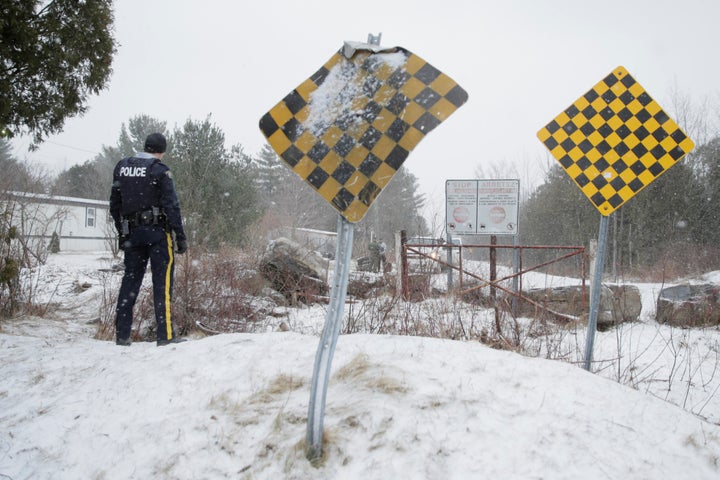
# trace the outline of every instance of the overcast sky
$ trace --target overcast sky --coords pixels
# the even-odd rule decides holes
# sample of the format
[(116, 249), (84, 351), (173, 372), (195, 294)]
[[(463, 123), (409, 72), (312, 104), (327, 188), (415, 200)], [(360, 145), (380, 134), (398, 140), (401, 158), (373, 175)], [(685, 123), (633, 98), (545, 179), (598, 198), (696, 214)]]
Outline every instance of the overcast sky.
[(446, 179), (473, 179), (478, 166), (490, 172), (506, 161), (519, 165), (522, 172), (534, 172), (550, 159), (535, 133), (620, 64), (672, 115), (672, 90), (676, 90), (695, 101), (720, 105), (720, 64), (718, 60), (720, 4), (717, 0), (503, 0), (370, 0), (349, 2), (337, 0), (283, 0), (240, 2), (213, 0), (116, 0), (115, 36), (119, 44), (108, 89), (89, 101), (89, 111), (82, 117), (67, 120), (64, 133), (53, 136), (36, 152), (27, 153), (27, 139), (14, 140), (15, 155), (38, 162), (56, 172), (92, 158), (103, 145), (115, 145), (122, 124), (142, 113), (167, 122), (171, 130), (188, 119), (203, 120), (211, 113), (211, 120), (226, 133), (227, 146), (242, 144), (247, 153), (257, 153), (265, 141), (257, 122), (278, 101), (318, 69), (346, 40), (366, 41), (369, 33), (382, 34), (382, 46), (403, 46), (455, 79), (469, 94), (469, 101), (419, 143), (405, 164), (419, 179), (423, 191), (442, 206)]

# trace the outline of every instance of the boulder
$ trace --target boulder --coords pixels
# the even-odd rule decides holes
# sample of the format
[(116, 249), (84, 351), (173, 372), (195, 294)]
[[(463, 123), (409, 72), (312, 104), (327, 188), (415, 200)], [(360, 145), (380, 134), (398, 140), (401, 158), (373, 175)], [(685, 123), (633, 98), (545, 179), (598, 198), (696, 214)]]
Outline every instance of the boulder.
[(356, 298), (365, 299), (381, 294), (387, 285), (387, 282), (384, 275), (362, 271), (360, 272), (351, 272), (349, 276), (347, 291), (348, 295)]
[[(583, 305), (582, 292), (580, 287), (572, 286), (565, 287), (543, 288), (532, 289), (522, 292), (523, 296), (533, 302), (523, 301), (517, 302), (520, 308), (518, 312), (518, 316), (524, 316), (532, 318), (537, 318), (549, 320), (570, 321), (581, 318), (586, 312), (588, 307), (588, 302), (587, 297)], [(586, 297), (589, 292), (586, 288)]]
[(261, 260), (259, 269), (264, 278), (270, 282), (274, 289), (281, 293), (293, 303), (299, 301), (312, 304), (328, 294), (329, 287), (324, 279), (330, 263), (318, 253), (310, 250), (291, 240), (282, 237), (270, 241)]
[(694, 327), (711, 326), (720, 324), (720, 308), (719, 297), (720, 287), (712, 284), (700, 284), (696, 285), (678, 285), (662, 289), (657, 299), (656, 319), (659, 323), (682, 327)]
[(639, 319), (642, 309), (642, 301), (640, 292), (638, 287), (634, 285), (620, 285), (608, 284), (603, 285), (600, 302), (600, 306), (598, 318), (598, 330), (603, 330), (625, 322), (633, 322)]
[[(522, 294), (536, 304), (525, 301), (518, 302), (520, 309), (518, 315), (563, 322), (574, 321), (586, 321), (590, 306), (590, 287), (586, 286), (586, 297), (583, 302), (582, 289), (580, 285), (550, 288), (532, 289), (527, 291)], [(635, 321), (639, 318), (642, 307), (639, 289), (633, 285), (618, 285), (604, 284), (602, 287), (597, 321), (599, 330), (603, 330), (624, 322)]]

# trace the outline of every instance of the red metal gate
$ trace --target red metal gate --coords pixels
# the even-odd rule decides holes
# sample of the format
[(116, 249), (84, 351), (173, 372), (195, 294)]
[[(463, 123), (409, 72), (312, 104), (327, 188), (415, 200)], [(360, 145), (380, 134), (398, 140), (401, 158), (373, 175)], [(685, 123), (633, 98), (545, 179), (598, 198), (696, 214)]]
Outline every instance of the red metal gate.
[[(459, 272), (459, 288), (455, 293), (461, 295), (465, 295), (490, 286), (490, 295), (496, 310), (496, 320), (498, 310), (496, 298), (497, 289), (540, 309), (547, 310), (545, 306), (523, 295), (522, 281), (523, 275), (579, 255), (581, 259), (580, 273), (583, 310), (585, 305), (585, 294), (586, 260), (584, 246), (534, 246), (512, 245), (497, 245), (495, 237), (491, 237), (491, 244), (460, 245), (445, 243), (409, 243), (403, 232), (401, 232), (401, 257), (398, 263), (398, 269), (401, 280), (401, 294), (404, 300), (410, 300), (409, 271), (409, 259), (420, 259), (425, 262)], [(466, 270), (463, 265), (463, 249), (489, 249), (490, 267), (490, 276), (486, 279), (475, 273)], [(497, 279), (496, 270), (496, 252), (503, 249), (516, 251), (518, 260), (517, 270), (511, 274)], [(524, 253), (532, 250), (554, 251), (558, 252), (556, 258), (529, 266), (524, 266)], [(451, 258), (457, 258), (457, 263), (443, 260), (443, 256), (436, 253), (452, 251), (448, 249), (457, 249), (457, 255), (451, 254)], [(518, 280), (517, 292), (501, 284), (515, 278)], [(468, 277), (480, 282), (466, 289), (463, 284), (464, 277)], [(422, 274), (434, 272), (431, 268), (420, 272)], [(551, 312), (557, 316), (557, 312)]]

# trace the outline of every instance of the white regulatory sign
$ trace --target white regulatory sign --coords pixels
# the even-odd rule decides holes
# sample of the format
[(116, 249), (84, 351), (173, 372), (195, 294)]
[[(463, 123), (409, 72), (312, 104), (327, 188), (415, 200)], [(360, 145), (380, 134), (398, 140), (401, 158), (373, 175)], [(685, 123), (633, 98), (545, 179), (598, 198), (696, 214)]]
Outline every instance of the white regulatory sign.
[(515, 179), (483, 180), (446, 180), (446, 226), (449, 233), (458, 235), (467, 234), (514, 235), (518, 234), (519, 186), (519, 180)]

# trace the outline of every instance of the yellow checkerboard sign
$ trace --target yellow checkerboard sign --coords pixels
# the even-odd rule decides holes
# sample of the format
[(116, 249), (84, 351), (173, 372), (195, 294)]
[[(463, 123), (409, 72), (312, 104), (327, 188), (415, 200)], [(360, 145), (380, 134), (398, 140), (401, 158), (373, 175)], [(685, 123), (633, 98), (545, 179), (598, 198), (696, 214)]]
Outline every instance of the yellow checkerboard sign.
[(260, 119), (260, 128), (271, 146), (291, 169), (308, 183), (348, 221), (357, 222), (363, 218), (372, 203), (407, 158), (410, 152), (422, 138), (467, 101), (468, 94), (449, 77), (416, 55), (400, 47), (390, 49), (352, 48), (348, 57), (346, 48), (333, 55), (317, 72), (291, 92)]
[(694, 148), (694, 143), (662, 109), (624, 67), (620, 66), (539, 131), (537, 135), (566, 172), (603, 215), (609, 215), (671, 167)]

